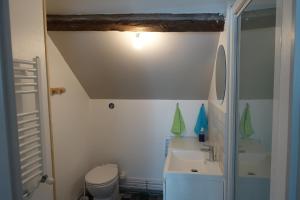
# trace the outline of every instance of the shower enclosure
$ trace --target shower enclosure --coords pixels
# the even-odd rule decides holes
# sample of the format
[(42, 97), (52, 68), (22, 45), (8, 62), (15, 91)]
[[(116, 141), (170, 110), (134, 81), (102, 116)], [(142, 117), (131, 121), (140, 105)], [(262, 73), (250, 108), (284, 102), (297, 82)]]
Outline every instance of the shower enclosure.
[(235, 117), (235, 169), (234, 173), (235, 178), (234, 195), (236, 200), (270, 200), (270, 186), (271, 164), (273, 116), (274, 76), (275, 46), (276, 5), (276, 1), (274, 0), (262, 3), (258, 0), (252, 0), (242, 12), (238, 19), (238, 48), (236, 64), (236, 82)]

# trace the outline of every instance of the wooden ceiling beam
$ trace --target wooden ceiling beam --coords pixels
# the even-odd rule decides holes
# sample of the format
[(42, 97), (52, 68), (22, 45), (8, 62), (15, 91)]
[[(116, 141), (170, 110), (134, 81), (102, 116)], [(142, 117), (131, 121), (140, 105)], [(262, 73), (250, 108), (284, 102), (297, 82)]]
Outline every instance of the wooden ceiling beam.
[(220, 32), (224, 30), (224, 25), (225, 21), (223, 15), (215, 13), (203, 13), (199, 14), (108, 14), (86, 15), (47, 15), (47, 30), (50, 31), (121, 31), (144, 32)]

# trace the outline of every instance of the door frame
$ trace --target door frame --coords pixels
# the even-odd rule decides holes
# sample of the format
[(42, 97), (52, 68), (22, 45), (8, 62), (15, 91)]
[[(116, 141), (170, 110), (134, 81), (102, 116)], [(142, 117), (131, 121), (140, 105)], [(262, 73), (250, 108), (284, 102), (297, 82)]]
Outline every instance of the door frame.
[(274, 92), (273, 111), (272, 149), (271, 171), (270, 200), (284, 200), (288, 198), (289, 184), (289, 168), (290, 154), (291, 132), (291, 113), (292, 85), (292, 80), (294, 52), (294, 37), (295, 31), (294, 0), (277, 0), (276, 21), (276, 33), (275, 56)]
[(292, 74), (291, 91), (292, 95), (291, 102), (291, 122), (290, 127), (291, 125), (289, 156), (289, 167), (288, 194), (288, 200), (300, 199), (300, 191), (296, 189), (300, 187), (300, 126), (300, 92), (299, 88), (300, 82), (300, 26), (300, 1), (294, 2), (294, 8), (295, 8), (293, 16), (295, 17), (294, 26), (295, 35), (293, 65)]
[(226, 188), (227, 192), (225, 200), (233, 200), (235, 197), (235, 175), (236, 167), (235, 163), (236, 159), (236, 134), (235, 136), (236, 130), (236, 107), (237, 101), (236, 97), (238, 93), (237, 77), (238, 71), (237, 63), (238, 65), (239, 45), (239, 17), (241, 13), (249, 4), (253, 0), (236, 0), (231, 7), (229, 14), (228, 12), (229, 30), (229, 69), (229, 86), (228, 91), (229, 89), (228, 96), (228, 130), (228, 165), (227, 170), (228, 177), (226, 181)]
[(0, 175), (1, 179), (0, 184), (0, 199), (15, 200), (22, 200), (22, 188), (21, 184), (19, 164), (18, 141), (16, 114), (16, 108), (13, 77), (13, 68), (12, 55), (9, 16), (9, 0), (2, 0), (0, 3), (0, 28), (1, 32), (0, 37), (0, 103), (0, 161), (1, 165), (0, 170)]

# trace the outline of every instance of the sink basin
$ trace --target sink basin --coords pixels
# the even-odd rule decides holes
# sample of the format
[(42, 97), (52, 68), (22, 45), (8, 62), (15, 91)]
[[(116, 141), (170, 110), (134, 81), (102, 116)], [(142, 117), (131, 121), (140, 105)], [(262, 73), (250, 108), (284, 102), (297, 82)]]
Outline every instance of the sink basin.
[(208, 156), (208, 152), (203, 152), (199, 150), (189, 150), (169, 149), (167, 158), (165, 162), (164, 177), (164, 200), (193, 200), (197, 199), (214, 200), (219, 200), (224, 199), (224, 184), (223, 175), (221, 171), (219, 166), (219, 162), (213, 162), (207, 161)]
[(207, 161), (208, 156), (207, 152), (198, 151), (194, 150), (170, 150), (166, 161), (165, 168), (165, 173), (196, 173), (204, 175), (222, 175), (218, 162), (215, 162)]
[(166, 160), (165, 160), (163, 188), (164, 192), (164, 200), (193, 200), (197, 199), (214, 200), (224, 200), (224, 179), (222, 171), (219, 166), (220, 162), (218, 161), (214, 162), (206, 161), (210, 154), (207, 152), (199, 151), (202, 147), (197, 138), (174, 138), (168, 147), (168, 154)]

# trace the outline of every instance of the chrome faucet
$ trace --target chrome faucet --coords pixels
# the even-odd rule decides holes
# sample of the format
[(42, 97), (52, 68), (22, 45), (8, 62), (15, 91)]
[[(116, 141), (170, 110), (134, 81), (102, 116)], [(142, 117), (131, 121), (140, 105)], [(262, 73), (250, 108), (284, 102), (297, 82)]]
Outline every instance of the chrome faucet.
[(213, 145), (204, 144), (202, 145), (204, 146), (199, 149), (204, 152), (208, 152), (209, 154), (209, 158), (206, 160), (211, 161), (216, 161), (215, 153), (215, 149)]

